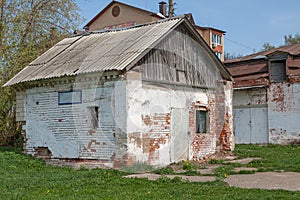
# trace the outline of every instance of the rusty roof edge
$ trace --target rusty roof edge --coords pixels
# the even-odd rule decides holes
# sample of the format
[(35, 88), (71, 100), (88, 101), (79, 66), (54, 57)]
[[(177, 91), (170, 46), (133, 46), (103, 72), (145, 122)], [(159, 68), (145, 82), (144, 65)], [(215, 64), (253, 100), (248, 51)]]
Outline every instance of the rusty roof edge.
[(298, 44), (295, 44), (284, 46), (279, 47), (274, 49), (262, 51), (255, 53), (244, 56), (240, 58), (228, 60), (224, 61), (225, 64), (230, 64), (242, 62), (255, 60), (256, 57), (261, 55), (262, 56), (267, 56), (273, 54), (277, 52), (287, 53), (289, 55), (295, 56), (299, 56), (300, 54), (300, 52), (298, 53), (292, 53), (291, 47), (298, 47), (300, 51), (300, 43), (296, 43)]

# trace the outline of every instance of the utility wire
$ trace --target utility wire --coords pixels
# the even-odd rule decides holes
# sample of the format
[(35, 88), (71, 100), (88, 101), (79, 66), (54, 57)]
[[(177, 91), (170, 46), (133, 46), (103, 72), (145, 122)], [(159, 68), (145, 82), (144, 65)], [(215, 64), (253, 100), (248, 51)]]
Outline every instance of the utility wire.
[(236, 41), (228, 38), (226, 37), (225, 36), (225, 40), (229, 40), (228, 41), (243, 47), (247, 49), (252, 50), (255, 54), (255, 48), (249, 46)]

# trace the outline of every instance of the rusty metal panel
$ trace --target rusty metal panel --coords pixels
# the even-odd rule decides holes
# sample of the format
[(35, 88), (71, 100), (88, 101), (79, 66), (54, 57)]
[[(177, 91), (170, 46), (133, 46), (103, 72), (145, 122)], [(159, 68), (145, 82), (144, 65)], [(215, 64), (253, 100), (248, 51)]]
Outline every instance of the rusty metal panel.
[(281, 47), (266, 51), (260, 52), (246, 56), (241, 58), (225, 61), (226, 64), (233, 63), (241, 62), (243, 61), (254, 60), (258, 58), (262, 57), (278, 52), (282, 52), (290, 54), (295, 56), (300, 54), (300, 43), (297, 44), (286, 46)]

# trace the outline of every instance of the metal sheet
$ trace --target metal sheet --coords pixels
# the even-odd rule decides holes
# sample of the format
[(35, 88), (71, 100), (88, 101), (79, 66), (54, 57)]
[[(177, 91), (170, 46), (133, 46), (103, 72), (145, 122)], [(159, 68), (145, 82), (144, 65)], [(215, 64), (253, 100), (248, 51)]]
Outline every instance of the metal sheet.
[(268, 143), (269, 139), (268, 134), (268, 120), (267, 107), (259, 107), (255, 108), (240, 108), (234, 109), (234, 128), (235, 138), (236, 144), (264, 144)]
[(177, 18), (170, 20), (118, 31), (110, 31), (64, 39), (34, 61), (27, 67), (15, 76), (15, 77), (4, 85), (7, 86), (30, 81), (65, 76), (75, 75), (85, 73), (106, 71), (109, 70), (123, 70), (145, 52), (149, 50), (154, 45), (163, 37), (175, 26), (181, 21), (183, 21), (183, 18)]
[(177, 109), (172, 109), (171, 116), (171, 162), (177, 162), (188, 159), (189, 149), (189, 136), (188, 132), (189, 128), (188, 129), (189, 119), (189, 115), (188, 110), (184, 109), (179, 109), (175, 108)]

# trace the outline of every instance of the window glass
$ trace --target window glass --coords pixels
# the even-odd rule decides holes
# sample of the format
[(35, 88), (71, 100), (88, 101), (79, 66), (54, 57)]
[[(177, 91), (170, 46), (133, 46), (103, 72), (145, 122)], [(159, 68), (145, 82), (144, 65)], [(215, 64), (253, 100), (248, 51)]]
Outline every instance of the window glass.
[(222, 53), (220, 52), (215, 52), (215, 53), (220, 60), (222, 59)]
[(201, 110), (197, 110), (196, 113), (196, 133), (206, 133), (207, 131), (207, 111)]
[(220, 45), (222, 45), (222, 36), (221, 35), (213, 34), (212, 35), (212, 43)]
[(71, 91), (59, 92), (58, 95), (58, 103), (59, 105), (76, 104), (82, 103), (82, 93), (79, 89), (79, 91)]

